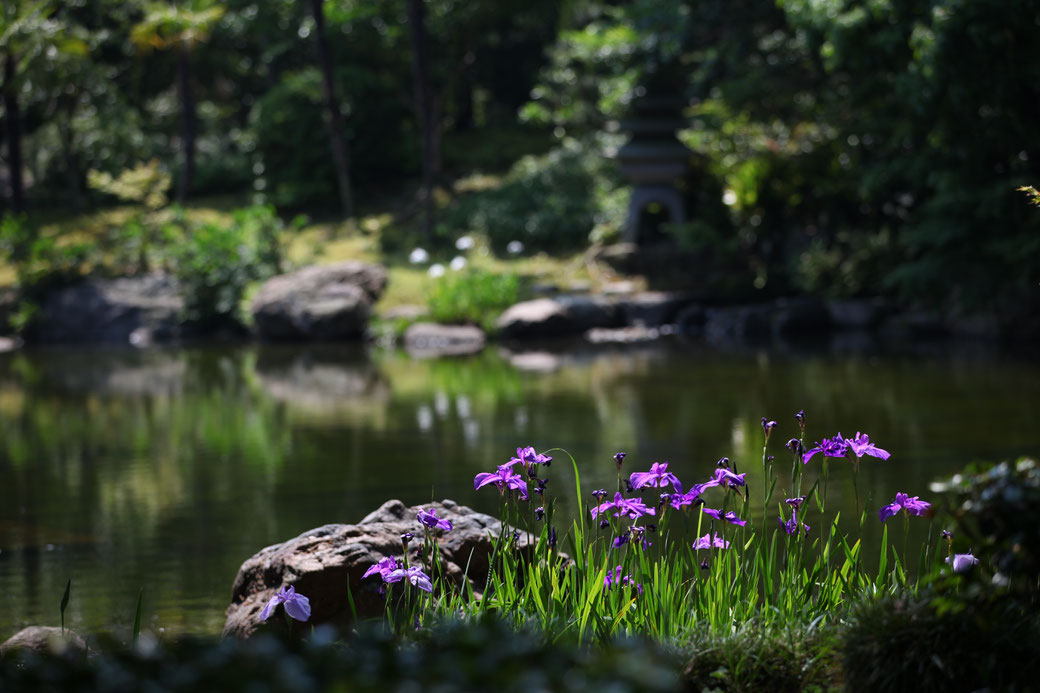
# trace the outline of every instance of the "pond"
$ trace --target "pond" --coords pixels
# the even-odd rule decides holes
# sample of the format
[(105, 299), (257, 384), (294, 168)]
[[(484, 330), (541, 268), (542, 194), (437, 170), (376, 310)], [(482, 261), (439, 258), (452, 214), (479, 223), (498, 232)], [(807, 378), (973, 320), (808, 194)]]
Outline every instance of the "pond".
[[(219, 634), (237, 567), (257, 550), (325, 523), (357, 521), (391, 497), (411, 504), (448, 497), (486, 512), (497, 512), (498, 495), (491, 489), (473, 490), (472, 476), (506, 461), (518, 445), (565, 448), (576, 459), (586, 491), (615, 484), (614, 452), (626, 451), (628, 472), (665, 460), (686, 484), (706, 478), (724, 455), (749, 472), (753, 502), (761, 491), (761, 416), (779, 420), (773, 447), (784, 488), (790, 463), (781, 442), (797, 433), (793, 413), (806, 410), (809, 440), (861, 430), (893, 455), (887, 463), (868, 459), (858, 477), (860, 497), (870, 496), (864, 541), (878, 541), (877, 507), (901, 491), (928, 498), (928, 483), (971, 462), (1040, 454), (1040, 366), (1035, 359), (976, 344), (941, 344), (905, 354), (866, 350), (715, 348), (674, 339), (641, 346), (568, 345), (552, 350), (513, 353), (493, 347), (474, 357), (418, 360), (397, 352), (338, 345), (315, 347), (235, 346), (140, 350), (71, 348), (21, 351), (0, 356), (0, 588), (6, 599), (0, 614), (0, 637), (28, 624), (56, 625), (66, 579), (74, 584), (65, 622), (82, 633), (130, 627), (139, 591), (143, 590), (145, 627), (166, 633)], [(849, 465), (831, 465), (828, 507), (851, 517), (854, 503)], [(567, 454), (554, 452), (556, 491), (570, 498), (573, 481)]]

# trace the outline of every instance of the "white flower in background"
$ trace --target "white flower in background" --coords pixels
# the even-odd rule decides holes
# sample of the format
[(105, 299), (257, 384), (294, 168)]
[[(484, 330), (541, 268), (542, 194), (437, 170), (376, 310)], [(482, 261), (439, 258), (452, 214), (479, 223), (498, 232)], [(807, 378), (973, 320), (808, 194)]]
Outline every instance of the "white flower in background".
[(735, 191), (731, 189), (725, 189), (722, 199), (723, 203), (727, 206), (732, 206), (736, 204), (738, 200), (738, 197)]
[(465, 251), (469, 250), (473, 248), (475, 244), (474, 240), (471, 236), (465, 235), (456, 240), (455, 247), (460, 251)]
[(511, 254), (516, 255), (522, 253), (524, 249), (524, 245), (521, 241), (513, 240), (508, 243), (506, 247), (507, 252)]
[(423, 264), (429, 261), (429, 256), (428, 252), (421, 248), (414, 248), (409, 255), (409, 262), (412, 264)]
[(466, 267), (467, 261), (463, 256), (455, 256), (451, 261), (449, 265), (451, 270), (455, 271), (459, 271)]
[(446, 271), (444, 266), (439, 263), (435, 263), (429, 267), (428, 271), (428, 275), (433, 278), (438, 278), (444, 275)]

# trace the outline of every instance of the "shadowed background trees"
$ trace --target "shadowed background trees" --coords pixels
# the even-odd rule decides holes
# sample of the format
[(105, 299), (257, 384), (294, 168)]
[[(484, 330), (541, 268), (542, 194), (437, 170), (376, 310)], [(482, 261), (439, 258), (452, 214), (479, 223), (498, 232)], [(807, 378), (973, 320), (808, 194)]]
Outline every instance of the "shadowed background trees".
[[(618, 237), (626, 193), (608, 156), (621, 143), (613, 129), (648, 83), (663, 74), (686, 105), (680, 139), (694, 151), (684, 192), (692, 221), (665, 229), (680, 245), (706, 253), (726, 272), (735, 297), (810, 292), (842, 296), (887, 294), (952, 311), (997, 311), (1007, 319), (1036, 309), (1040, 270), (1040, 220), (1016, 187), (1037, 183), (1040, 110), (1040, 0), (779, 0), (775, 3), (703, 0), (457, 2), (452, 0), (203, 1), (166, 3), (69, 0), (60, 3), (11, 0), (0, 14), (3, 140), (0, 185), (4, 213), (73, 210), (110, 201), (86, 185), (89, 169), (116, 174), (156, 157), (173, 176), (177, 200), (225, 195), (275, 204), (281, 212), (351, 216), (389, 210), (401, 222), (387, 232), (385, 248), (405, 248), (413, 237), (446, 243), (466, 232), (486, 233), (496, 249), (518, 239), (530, 250), (574, 250)], [(497, 176), (477, 192), (459, 182), (477, 171)]]

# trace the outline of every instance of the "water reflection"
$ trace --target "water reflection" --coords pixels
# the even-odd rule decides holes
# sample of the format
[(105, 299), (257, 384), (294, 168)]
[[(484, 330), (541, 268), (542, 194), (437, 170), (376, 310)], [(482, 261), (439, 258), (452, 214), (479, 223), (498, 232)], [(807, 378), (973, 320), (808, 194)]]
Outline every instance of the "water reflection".
[[(175, 631), (219, 632), (232, 580), (240, 562), (260, 548), (323, 523), (355, 521), (391, 496), (412, 504), (446, 496), (493, 513), (498, 495), (472, 491), (472, 476), (507, 460), (518, 444), (564, 448), (577, 459), (586, 489), (614, 483), (613, 453), (624, 449), (632, 471), (662, 460), (688, 484), (709, 475), (716, 459), (728, 456), (749, 472), (755, 500), (762, 489), (760, 416), (781, 421), (774, 440), (795, 434), (794, 411), (806, 409), (811, 438), (863, 430), (894, 455), (890, 462), (864, 464), (859, 479), (861, 502), (870, 494), (874, 508), (900, 490), (925, 495), (929, 481), (975, 459), (998, 459), (1040, 452), (1033, 425), (1040, 410), (1040, 368), (1027, 358), (949, 350), (925, 355), (743, 349), (720, 350), (674, 341), (621, 347), (579, 345), (523, 352), (489, 348), (474, 357), (413, 360), (402, 354), (344, 346), (207, 348), (178, 350), (46, 350), (0, 355), (0, 587), (9, 598), (0, 616), (0, 636), (26, 623), (54, 623), (65, 579), (75, 581), (68, 620), (85, 631), (129, 624), (140, 587), (153, 625)], [(849, 515), (854, 504), (849, 466), (831, 465), (828, 508)], [(552, 483), (564, 494), (573, 487), (568, 456), (557, 452)], [(778, 444), (774, 450), (784, 486), (791, 464)], [(870, 524), (865, 541), (877, 536), (877, 524)]]

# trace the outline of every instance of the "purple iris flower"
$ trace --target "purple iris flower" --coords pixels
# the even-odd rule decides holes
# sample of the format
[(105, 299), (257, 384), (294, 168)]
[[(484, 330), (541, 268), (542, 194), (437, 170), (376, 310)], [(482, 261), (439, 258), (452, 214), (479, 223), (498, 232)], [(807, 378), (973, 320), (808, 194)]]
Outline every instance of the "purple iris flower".
[(614, 455), (614, 460), (616, 464), (618, 472), (620, 472), (623, 461), (626, 456), (626, 452), (619, 452)]
[(622, 566), (618, 565), (613, 571), (608, 570), (605, 575), (604, 580), (604, 590), (609, 591), (615, 584), (622, 587), (634, 585), (640, 595), (644, 592), (641, 584), (635, 582), (631, 575), (621, 576)]
[(417, 520), (426, 527), (430, 529), (438, 528), (447, 531), (452, 530), (453, 526), (452, 521), (436, 517), (436, 508), (432, 508), (428, 511), (421, 509), (417, 512)]
[(518, 490), (521, 498), (525, 500), (528, 498), (527, 485), (523, 478), (518, 474), (511, 473), (511, 465), (500, 465), (495, 473), (480, 473), (475, 476), (474, 483), (474, 488), (477, 489), (490, 484), (496, 485), (503, 494), (507, 488)]
[(828, 457), (845, 457), (848, 446), (848, 442), (839, 434), (833, 438), (825, 438), (816, 444), (816, 446), (803, 453), (802, 458), (803, 464), (808, 462), (815, 454), (821, 452)]
[(619, 548), (625, 544), (629, 541), (631, 536), (629, 531), (626, 531), (615, 538), (613, 544), (614, 548)]
[(311, 606), (307, 597), (295, 592), (295, 588), (291, 585), (282, 587), (267, 603), (259, 615), (260, 620), (266, 621), (278, 604), (284, 605), (286, 613), (295, 620), (306, 621), (311, 617)]
[(432, 592), (433, 588), (431, 579), (417, 566), (411, 566), (407, 570), (402, 568), (395, 571), (384, 577), (385, 583), (394, 583), (406, 580), (418, 588), (427, 592)]
[(724, 515), (718, 510), (706, 507), (702, 507), (702, 512), (718, 520), (724, 520), (732, 524), (739, 526), (744, 526), (746, 522), (738, 517), (733, 511), (729, 511)]
[(730, 542), (725, 540), (719, 535), (716, 533), (713, 538), (709, 533), (697, 539), (697, 541), (693, 543), (693, 548), (697, 550), (705, 549), (709, 549), (713, 547), (722, 549), (729, 548)]
[(600, 514), (613, 509), (618, 511), (614, 513), (614, 518), (623, 514), (633, 519), (646, 515), (655, 515), (657, 511), (653, 508), (647, 507), (641, 499), (625, 499), (620, 492), (616, 492), (613, 501), (605, 502), (598, 506), (591, 509), (591, 514), (593, 518)]
[(806, 498), (804, 495), (800, 497), (792, 498), (785, 499), (785, 503), (792, 507), (796, 511), (800, 509), (801, 505), (805, 502)]
[(713, 486), (720, 486), (734, 488), (744, 486), (746, 473), (735, 474), (727, 468), (723, 467), (719, 467), (714, 471), (712, 479), (702, 485), (705, 488)]
[(516, 457), (512, 458), (505, 466), (511, 467), (518, 463), (522, 464), (525, 469), (530, 469), (533, 465), (542, 464), (549, 465), (553, 457), (537, 453), (533, 447), (529, 446), (516, 449)]
[(857, 457), (861, 457), (865, 454), (885, 460), (889, 459), (890, 453), (887, 451), (877, 447), (869, 441), (869, 435), (857, 432), (855, 438), (849, 439), (844, 439), (853, 452)]
[(767, 442), (773, 430), (777, 426), (777, 422), (774, 420), (768, 420), (763, 416), (761, 422), (765, 437)]
[(694, 484), (687, 492), (683, 493), (680, 485), (676, 484), (674, 487), (677, 492), (669, 495), (668, 503), (672, 508), (679, 509), (701, 501), (700, 496), (704, 490), (719, 485), (714, 479), (703, 484)]
[(954, 572), (959, 573), (963, 573), (968, 571), (975, 565), (979, 563), (979, 560), (969, 552), (964, 554), (954, 554), (952, 558), (948, 557), (945, 559), (947, 563), (952, 565)]
[(884, 521), (888, 518), (895, 515), (901, 511), (905, 512), (909, 515), (921, 516), (929, 512), (931, 508), (931, 504), (927, 502), (919, 500), (918, 496), (910, 497), (905, 493), (900, 492), (896, 494), (895, 501), (891, 504), (882, 507), (879, 511), (880, 520)]
[(809, 525), (798, 521), (797, 510), (796, 508), (792, 513), (792, 517), (785, 522), (783, 517), (778, 517), (778, 522), (779, 521), (786, 534), (790, 536), (802, 531), (807, 534), (811, 529)]
[(376, 564), (370, 566), (362, 576), (362, 580), (374, 574), (379, 573), (385, 582), (388, 575), (399, 569), (399, 565), (393, 555), (379, 560)]
[(653, 463), (649, 472), (637, 472), (630, 475), (629, 481), (633, 489), (637, 489), (649, 486), (661, 487), (668, 485), (675, 485), (679, 484), (678, 478), (667, 471), (668, 462), (661, 463)]

